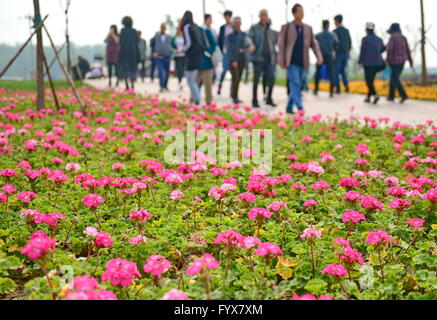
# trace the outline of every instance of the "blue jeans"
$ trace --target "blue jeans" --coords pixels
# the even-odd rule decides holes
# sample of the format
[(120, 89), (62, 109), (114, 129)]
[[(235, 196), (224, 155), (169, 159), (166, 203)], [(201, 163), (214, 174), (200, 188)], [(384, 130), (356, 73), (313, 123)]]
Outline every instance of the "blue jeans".
[(299, 110), (303, 109), (301, 93), (302, 86), (302, 82), (305, 75), (305, 70), (303, 67), (296, 65), (290, 65), (288, 68), (288, 79), (290, 95), (287, 107), (287, 112), (293, 112), (293, 106), (296, 105)]
[(191, 71), (185, 71), (185, 75), (191, 92), (191, 96), (192, 102), (197, 103), (195, 104), (200, 103), (200, 89), (196, 81), (196, 77), (198, 73), (198, 70), (193, 70)]
[(334, 70), (335, 68), (334, 75), (335, 73), (334, 80), (334, 85), (336, 88), (340, 88), (340, 75), (341, 75), (344, 86), (347, 87), (349, 86), (347, 73), (346, 71), (347, 63), (348, 65), (349, 55), (346, 53), (342, 53), (340, 52), (336, 54), (335, 65)]
[(170, 57), (162, 58), (164, 57), (160, 57), (156, 58), (156, 63), (158, 68), (158, 72), (160, 83), (161, 90), (162, 89), (167, 88), (168, 81), (170, 73)]
[(223, 68), (219, 83), (219, 88), (222, 88), (222, 85), (225, 78), (226, 74), (229, 70), (230, 68), (230, 64), (227, 53), (223, 53)]

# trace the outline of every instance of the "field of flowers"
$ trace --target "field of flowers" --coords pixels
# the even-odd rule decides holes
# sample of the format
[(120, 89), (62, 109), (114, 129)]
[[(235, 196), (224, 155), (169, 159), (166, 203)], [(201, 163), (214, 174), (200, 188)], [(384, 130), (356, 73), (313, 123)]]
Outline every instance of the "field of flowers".
[[(431, 101), (437, 101), (437, 85), (429, 86), (425, 87), (417, 85), (415, 82), (403, 82), (405, 90), (407, 93), (410, 99), (424, 100)], [(359, 94), (367, 94), (368, 90), (366, 85), (364, 81), (351, 81), (349, 85), (350, 87), (350, 93)], [(375, 87), (377, 91), (380, 96), (388, 96), (389, 92), (389, 81), (377, 80), (375, 83)], [(320, 85), (320, 91), (329, 91), (329, 82), (321, 82)], [(310, 83), (310, 87), (312, 91), (314, 88), (314, 84)], [(342, 85), (342, 89), (344, 93), (344, 88)]]
[[(436, 299), (436, 231), (437, 185), (435, 181), (437, 145), (435, 124), (430, 122), (414, 127), (381, 119), (366, 118), (363, 126), (354, 118), (346, 120), (299, 115), (286, 119), (237, 106), (220, 106), (197, 107), (181, 101), (165, 101), (155, 97), (146, 98), (132, 94), (84, 88), (79, 91), (89, 107), (86, 115), (80, 113), (71, 92), (59, 91), (64, 109), (57, 111), (53, 108), (34, 111), (34, 93), (0, 90), (0, 297), (7, 299), (162, 299), (166, 300), (201, 299), (320, 299), (324, 300), (365, 299)], [(164, 162), (164, 151), (169, 144), (165, 137), (185, 129), (188, 120), (196, 122), (196, 131), (225, 129), (233, 132), (243, 129), (273, 129), (273, 168), (271, 173), (236, 162), (221, 166), (199, 153), (196, 162), (170, 165)], [(241, 150), (244, 157), (254, 156), (251, 150)]]

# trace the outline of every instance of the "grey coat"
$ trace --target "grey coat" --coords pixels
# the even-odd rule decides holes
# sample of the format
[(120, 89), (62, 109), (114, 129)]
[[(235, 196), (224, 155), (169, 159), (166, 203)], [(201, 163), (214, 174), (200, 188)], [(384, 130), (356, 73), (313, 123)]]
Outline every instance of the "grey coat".
[(155, 35), (154, 42), (155, 46), (154, 49), (154, 53), (158, 53), (158, 57), (166, 58), (171, 56), (173, 51), (172, 50), (172, 39), (169, 35), (165, 35), (165, 41), (161, 41), (161, 35), (162, 34), (158, 33)]
[[(249, 32), (249, 36), (251, 39), (255, 47), (255, 51), (251, 55), (251, 62), (261, 62), (264, 60), (263, 53), (265, 40), (265, 30), (263, 26), (259, 23), (252, 26)], [(277, 33), (268, 27), (267, 33), (268, 35), (268, 45), (270, 53), (270, 64), (276, 64), (276, 51), (275, 44), (276, 46)]]

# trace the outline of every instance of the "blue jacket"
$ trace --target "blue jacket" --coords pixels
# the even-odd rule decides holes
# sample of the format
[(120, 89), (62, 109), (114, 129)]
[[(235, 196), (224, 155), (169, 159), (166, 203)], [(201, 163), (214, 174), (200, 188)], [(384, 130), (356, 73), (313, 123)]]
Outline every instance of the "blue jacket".
[(367, 67), (378, 67), (386, 65), (383, 59), (382, 54), (386, 49), (384, 45), (383, 40), (377, 36), (373, 33), (369, 33), (367, 36), (362, 39), (361, 50), (360, 52), (359, 63), (360, 64)]
[(238, 62), (239, 60), (240, 49), (243, 49), (246, 62), (249, 60), (249, 54), (247, 50), (252, 44), (251, 40), (246, 32), (241, 31), (239, 34), (235, 32), (227, 36), (226, 40), (227, 46), (227, 50), (228, 58), (230, 63), (234, 62)]
[[(264, 53), (265, 38), (266, 29), (259, 23), (254, 25), (250, 28), (249, 35), (255, 47), (255, 51), (251, 55), (251, 61), (256, 62), (262, 62), (264, 59), (263, 53)], [(269, 39), (268, 45), (270, 56), (270, 64), (276, 64), (276, 52), (275, 48), (277, 35), (274, 31), (270, 29), (269, 25), (267, 30), (268, 36), (268, 41)]]
[(325, 30), (316, 35), (316, 39), (319, 43), (320, 48), (323, 56), (332, 57), (333, 57), (335, 51), (339, 44), (339, 40), (336, 34), (331, 32), (327, 30)]
[[(205, 38), (205, 42), (207, 47), (205, 50), (209, 55), (211, 55), (214, 53), (217, 47), (217, 42), (211, 30), (205, 29), (206, 28), (201, 28), (202, 31)], [(202, 56), (200, 65), (199, 70), (202, 71), (213, 69), (214, 69), (214, 66), (211, 59), (211, 56), (208, 57), (205, 53)], [(209, 42), (209, 46), (208, 48), (208, 44)]]
[(220, 28), (219, 35), (218, 44), (223, 54), (223, 50), (226, 39), (225, 32), (226, 25), (222, 25)]

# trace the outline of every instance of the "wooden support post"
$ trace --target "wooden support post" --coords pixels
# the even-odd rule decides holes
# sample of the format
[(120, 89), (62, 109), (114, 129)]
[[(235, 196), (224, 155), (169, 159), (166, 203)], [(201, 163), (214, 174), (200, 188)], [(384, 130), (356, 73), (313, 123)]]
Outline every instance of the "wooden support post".
[[(22, 52), (27, 46), (35, 34), (41, 29), (42, 25), (42, 24), (38, 26), (29, 37), (25, 43), (23, 44), (15, 55), (6, 65), (0, 73), (0, 78), (7, 72), (10, 67), (15, 61)], [(42, 23), (44, 23), (48, 16), (47, 16), (43, 19)]]
[[(43, 62), (44, 58), (43, 45), (43, 39), (41, 29), (38, 29), (36, 34), (37, 38), (36, 71), (37, 93), (37, 109), (40, 110), (44, 108), (45, 101), (44, 94), (44, 69)], [(39, 0), (33, 0), (34, 5), (35, 19), (35, 27), (39, 26), (40, 23), (42, 23), (41, 18)]]
[(50, 35), (45, 25), (43, 25), (43, 27), (51, 44), (53, 50), (54, 50), (56, 58), (61, 68), (67, 79), (72, 90), (74, 95), (76, 98), (81, 108), (82, 113), (86, 115), (86, 106), (82, 101), (76, 89), (74, 82), (71, 77), (69, 72), (67, 71), (63, 62)]
[(59, 111), (60, 107), (60, 105), (57, 97), (55, 88), (51, 75), (49, 66), (47, 62), (46, 56), (44, 54), (44, 63), (49, 81), (51, 89), (53, 96), (54, 102), (57, 110)]
[(427, 86), (428, 84), (427, 66), (426, 55), (426, 39), (425, 20), (424, 7), (423, 0), (420, 0), (421, 18), (421, 45), (422, 65), (422, 70), (421, 83), (423, 86)]

